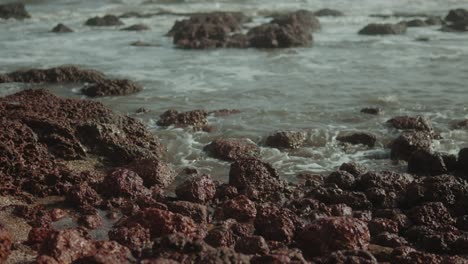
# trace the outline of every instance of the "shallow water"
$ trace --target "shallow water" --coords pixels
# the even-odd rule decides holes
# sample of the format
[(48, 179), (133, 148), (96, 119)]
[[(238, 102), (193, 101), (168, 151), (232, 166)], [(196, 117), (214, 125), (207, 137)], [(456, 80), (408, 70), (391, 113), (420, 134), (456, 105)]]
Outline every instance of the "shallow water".
[[(375, 13), (388, 14), (395, 12), (422, 12), (434, 15), (445, 16), (450, 8), (468, 8), (466, 0), (439, 1), (435, 0), (368, 0), (354, 1), (322, 0), (282, 1), (277, 0), (197, 1), (170, 0), (148, 1), (121, 0), (107, 1), (50, 0), (26, 1), (27, 7), (33, 18), (25, 21), (0, 20), (0, 72), (7, 72), (23, 68), (52, 67), (64, 64), (75, 64), (102, 71), (111, 76), (135, 80), (144, 86), (145, 91), (132, 96), (98, 99), (113, 109), (125, 113), (133, 113), (139, 106), (151, 109), (150, 113), (138, 117), (160, 136), (168, 147), (170, 160), (178, 170), (186, 166), (196, 166), (220, 179), (226, 179), (230, 164), (207, 157), (202, 151), (202, 147), (217, 137), (247, 137), (258, 143), (273, 131), (284, 129), (298, 130), (303, 129), (310, 133), (306, 147), (289, 153), (262, 147), (262, 158), (274, 164), (287, 179), (294, 180), (297, 173), (307, 171), (317, 173), (333, 170), (343, 162), (353, 160), (374, 168), (400, 170), (404, 168), (400, 165), (393, 165), (389, 159), (389, 150), (384, 146), (399, 133), (385, 126), (385, 121), (396, 115), (422, 115), (431, 119), (436, 130), (442, 133), (443, 139), (434, 143), (435, 149), (453, 153), (468, 145), (468, 130), (449, 130), (451, 123), (468, 117), (466, 86), (468, 82), (468, 34), (443, 33), (437, 27), (409, 28), (406, 35), (381, 37), (360, 36), (356, 32), (370, 22), (398, 22), (399, 18), (382, 19), (368, 16)], [(152, 28), (145, 32), (126, 32), (114, 27), (106, 28), (91, 28), (83, 25), (85, 20), (96, 15), (119, 14), (130, 11), (150, 12), (167, 11), (178, 13), (205, 11), (241, 11), (254, 17), (254, 23), (265, 21), (262, 15), (277, 11), (303, 9), (316, 10), (325, 7), (333, 8), (345, 12), (346, 16), (337, 18), (328, 17), (320, 18), (323, 30), (314, 34), (314, 47), (268, 51), (251, 49), (243, 50), (231, 49), (200, 51), (190, 51), (174, 49), (170, 38), (163, 37), (175, 21), (184, 17), (169, 15), (123, 19), (126, 25), (143, 22)], [(161, 129), (155, 125), (159, 115), (169, 108), (184, 111), (202, 108), (209, 110), (225, 108), (242, 110), (241, 114), (224, 117), (210, 117), (210, 123), (218, 129), (215, 133), (190, 132), (179, 129)], [(359, 147), (346, 149), (336, 143), (336, 135), (348, 131), (367, 131), (378, 135), (378, 144), (373, 150)], [(79, 97), (79, 86), (46, 86), (58, 94), (71, 97)], [(47, 32), (60, 21), (74, 29), (76, 33), (57, 35)], [(384, 109), (384, 115), (372, 116), (361, 114), (359, 109), (374, 105)], [(30, 86), (18, 84), (1, 84), (0, 95), (8, 94)], [(154, 43), (158, 47), (135, 47), (128, 45), (137, 40)], [(430, 38), (428, 42), (415, 41), (420, 37)]]

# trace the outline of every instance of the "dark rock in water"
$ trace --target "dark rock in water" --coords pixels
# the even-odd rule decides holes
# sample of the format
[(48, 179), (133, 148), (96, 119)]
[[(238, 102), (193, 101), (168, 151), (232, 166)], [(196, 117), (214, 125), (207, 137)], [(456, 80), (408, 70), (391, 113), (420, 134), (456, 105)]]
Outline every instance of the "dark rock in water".
[(296, 27), (300, 27), (304, 32), (318, 31), (321, 27), (319, 20), (315, 17), (314, 13), (306, 10), (299, 10), (297, 11), (286, 14), (277, 16), (276, 15), (270, 23), (271, 24), (277, 24), (281, 26), (285, 26), (288, 25)]
[(125, 24), (116, 16), (112, 15), (106, 15), (102, 17), (98, 17), (98, 16), (88, 19), (85, 23), (85, 25), (90, 26), (120, 26)]
[(466, 119), (461, 121), (457, 121), (451, 126), (453, 129), (457, 129), (468, 128), (468, 119)]
[(360, 144), (365, 145), (369, 147), (373, 147), (375, 144), (377, 140), (375, 135), (368, 133), (355, 133), (348, 135), (338, 136), (336, 139), (341, 142), (355, 145)]
[(134, 24), (136, 25), (132, 25), (128, 27), (121, 29), (123, 31), (143, 31), (151, 29), (146, 25), (144, 24)]
[(157, 121), (157, 125), (165, 127), (169, 126), (182, 127), (186, 127), (191, 126), (195, 129), (201, 129), (207, 125), (207, 119), (208, 113), (203, 110), (196, 110), (185, 112), (180, 113), (175, 110), (168, 110), (161, 115), (159, 120)]
[(384, 111), (380, 108), (362, 108), (360, 112), (362, 113), (374, 115), (378, 115), (382, 113)]
[(23, 19), (29, 18), (31, 17), (28, 12), (27, 12), (23, 3), (10, 3), (6, 4), (1, 4), (0, 7), (0, 18), (5, 19), (10, 19), (10, 18), (22, 20)]
[(427, 25), (431, 26), (438, 25), (440, 25), (444, 24), (444, 21), (439, 17), (438, 17), (433, 16), (428, 18), (424, 21)]
[(343, 12), (337, 10), (325, 8), (326, 9), (317, 10), (319, 11), (314, 12), (314, 15), (319, 17), (322, 16), (334, 16), (332, 17), (344, 16)]
[(227, 39), (225, 45), (226, 48), (248, 48), (250, 44), (249, 41), (248, 37), (244, 34), (240, 33), (235, 33), (237, 34), (230, 35)]
[(364, 166), (354, 162), (347, 162), (349, 163), (344, 163), (340, 166), (339, 170), (348, 172), (352, 174), (353, 176), (357, 177), (367, 172), (368, 169)]
[(408, 172), (418, 175), (430, 176), (434, 176), (443, 174), (448, 172), (448, 170), (443, 157), (440, 153), (433, 153), (426, 150), (419, 150), (412, 153), (408, 161)]
[(0, 152), (4, 153), (0, 159), (0, 173), (5, 181), (11, 181), (19, 189), (39, 195), (64, 194), (69, 185), (77, 185), (75, 177), (79, 177), (59, 163), (60, 160), (83, 160), (91, 156), (113, 165), (123, 166), (136, 159), (144, 157), (151, 157), (158, 159), (162, 156), (163, 148), (159, 140), (140, 123), (134, 119), (115, 114), (98, 102), (80, 100), (64, 99), (59, 98), (44, 90), (26, 90), (0, 99), (0, 138), (3, 143), (0, 147)]
[(69, 33), (74, 32), (73, 30), (65, 25), (60, 23), (61, 24), (59, 24), (52, 29), (51, 32), (58, 33)]
[(210, 155), (216, 158), (224, 160), (231, 161), (243, 158), (256, 157), (260, 154), (260, 150), (258, 146), (252, 142), (246, 139), (219, 139), (213, 141), (208, 145), (204, 147), (204, 151)]
[(6, 74), (6, 78), (3, 78), (2, 82), (11, 82), (34, 83), (74, 83), (87, 82), (94, 83), (106, 80), (105, 74), (94, 70), (82, 69), (79, 67), (71, 65), (72, 66), (62, 66), (53, 68), (45, 69), (32, 69), (24, 71), (17, 71)]
[(404, 22), (405, 23), (407, 27), (423, 27), (428, 26), (424, 20), (419, 19), (415, 19), (413, 20), (412, 20)]
[(457, 170), (461, 173), (468, 179), (468, 148), (464, 148), (459, 151), (458, 155)]
[(294, 149), (298, 148), (303, 144), (306, 139), (307, 134), (303, 131), (279, 131), (267, 137), (265, 144), (266, 145), (270, 147), (282, 149)]
[(282, 48), (299, 47), (308, 46), (312, 45), (313, 39), (312, 34), (308, 31), (301, 27), (288, 24), (283, 26), (276, 24), (264, 24), (250, 29), (247, 35), (249, 39), (251, 46), (255, 48)]
[(136, 93), (142, 90), (142, 87), (127, 79), (116, 79), (114, 80), (107, 80), (99, 82), (83, 88), (81, 90), (82, 93), (90, 97), (114, 96), (121, 96)]
[(393, 24), (385, 23), (387, 24), (370, 24), (366, 26), (358, 32), (358, 34), (365, 35), (389, 35), (402, 34), (406, 33), (406, 25), (401, 23)]
[(183, 183), (176, 188), (175, 192), (177, 196), (180, 200), (184, 200), (197, 203), (205, 203), (213, 199), (216, 193), (216, 187), (210, 175), (202, 175), (188, 180)]
[(10, 234), (8, 232), (0, 222), (0, 262), (5, 263), (11, 253), (11, 249), (12, 243)]
[(173, 42), (178, 48), (195, 49), (218, 48), (225, 47), (236, 47), (243, 48), (247, 47), (246, 37), (241, 34), (238, 34), (231, 36), (232, 33), (240, 31), (242, 25), (246, 20), (245, 16), (241, 13), (219, 12), (212, 12), (214, 13), (198, 14), (193, 15), (189, 18), (181, 21), (176, 21), (173, 27), (167, 34), (169, 36), (173, 36)]
[(451, 22), (453, 23), (465, 21), (468, 19), (468, 10), (460, 8), (458, 9), (454, 9), (449, 11), (449, 12), (445, 18), (445, 21)]
[(391, 158), (395, 160), (407, 160), (411, 157), (413, 153), (419, 150), (426, 151), (431, 151), (432, 137), (430, 133), (419, 131), (417, 132), (406, 132), (402, 134), (396, 139), (391, 143)]
[(468, 18), (467, 20), (455, 22), (450, 24), (444, 25), (441, 30), (447, 32), (464, 32), (468, 31)]
[(387, 121), (387, 123), (394, 127), (394, 128), (406, 130), (414, 130), (421, 131), (432, 132), (433, 129), (432, 126), (428, 120), (421, 116), (412, 117), (408, 116), (397, 116)]
[(299, 247), (311, 257), (315, 256), (326, 255), (339, 250), (356, 250), (367, 249), (370, 241), (370, 234), (366, 223), (360, 220), (346, 217), (330, 217), (328, 218), (322, 218), (314, 221), (309, 225), (298, 235)]

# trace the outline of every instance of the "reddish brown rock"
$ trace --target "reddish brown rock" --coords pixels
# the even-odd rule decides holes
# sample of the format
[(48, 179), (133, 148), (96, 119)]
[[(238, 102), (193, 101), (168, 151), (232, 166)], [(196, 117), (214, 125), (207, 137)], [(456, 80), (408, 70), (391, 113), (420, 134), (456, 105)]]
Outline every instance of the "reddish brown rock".
[(0, 262), (5, 262), (9, 256), (11, 252), (11, 249), (12, 243), (10, 235), (8, 232), (0, 222)]
[(107, 80), (92, 84), (81, 89), (82, 93), (90, 97), (114, 96), (120, 96), (132, 94), (142, 91), (143, 88), (139, 85), (127, 79), (116, 79), (114, 80)]
[(244, 195), (241, 195), (237, 197), (229, 200), (224, 203), (222, 207), (225, 218), (231, 218), (235, 219), (240, 222), (248, 221), (255, 218), (257, 211), (253, 202)]
[(276, 195), (278, 190), (282, 188), (282, 184), (279, 180), (279, 177), (275, 169), (269, 164), (253, 158), (252, 158), (235, 161), (231, 166), (229, 174), (229, 184), (236, 187), (240, 192), (246, 194), (250, 199), (255, 198), (258, 196), (269, 196)]
[(96, 229), (102, 226), (103, 222), (103, 220), (101, 216), (99, 214), (95, 213), (96, 214), (86, 214), (81, 216), (78, 220), (78, 222), (84, 226), (89, 229)]
[(186, 216), (194, 220), (195, 222), (200, 224), (209, 222), (208, 221), (208, 208), (205, 206), (200, 204), (188, 202), (186, 201), (178, 201), (167, 204), (170, 211)]
[(204, 240), (207, 243), (213, 247), (229, 247), (234, 246), (235, 242), (235, 238), (233, 233), (231, 229), (229, 227), (222, 225), (223, 226), (218, 226), (209, 231), (207, 235)]
[(299, 147), (303, 144), (306, 139), (307, 134), (305, 132), (301, 131), (279, 131), (267, 137), (265, 144), (270, 147), (282, 149), (295, 149)]
[(126, 166), (127, 167), (137, 173), (143, 180), (145, 186), (148, 187), (156, 186), (164, 188), (171, 184), (175, 178), (175, 174), (173, 170), (170, 165), (164, 162), (158, 158), (141, 158), (143, 159), (138, 159)]
[(102, 183), (102, 192), (114, 197), (131, 197), (135, 198), (141, 195), (148, 195), (149, 191), (143, 184), (143, 180), (139, 175), (132, 171), (127, 169), (119, 168), (114, 170), (105, 177)]
[(53, 258), (59, 263), (69, 264), (80, 258), (85, 256), (89, 256), (94, 254), (96, 249), (94, 243), (88, 239), (87, 235), (81, 230), (77, 229), (69, 229), (60, 231), (51, 232), (43, 244), (40, 250), (40, 255), (45, 255), (49, 256)]
[(263, 255), (267, 254), (269, 252), (269, 248), (268, 245), (263, 237), (259, 236), (252, 236), (250, 237), (245, 237), (241, 238), (236, 242), (235, 249), (237, 252), (250, 255), (256, 254)]
[(431, 135), (425, 132), (420, 131), (418, 132), (406, 132), (402, 134), (396, 139), (391, 143), (391, 158), (395, 160), (408, 160), (414, 152), (419, 151), (431, 151), (432, 137)]
[(286, 264), (293, 263), (304, 263), (304, 264), (308, 263), (305, 259), (301, 252), (297, 249), (281, 248), (270, 251), (270, 253), (266, 255), (262, 256), (255, 256), (251, 259), (251, 263), (254, 264), (272, 263), (277, 264), (288, 263)]
[(81, 83), (88, 82), (93, 83), (102, 81), (106, 79), (105, 75), (103, 73), (93, 70), (83, 69), (73, 65), (68, 66), (62, 66), (53, 68), (45, 69), (33, 69), (22, 71), (17, 71), (9, 73), (6, 76), (9, 78), (5, 81), (11, 82), (34, 83)]
[(317, 263), (324, 264), (345, 264), (349, 263), (358, 264), (377, 264), (379, 263), (374, 255), (370, 251), (364, 250), (341, 250), (331, 253), (330, 255), (320, 259), (321, 260), (317, 260)]
[(352, 174), (345, 171), (344, 171), (339, 170), (332, 173), (327, 177), (325, 179), (325, 184), (329, 185), (334, 184), (340, 188), (345, 190), (349, 190), (353, 189), (356, 180), (354, 176)]
[(367, 172), (367, 168), (364, 166), (355, 162), (347, 162), (349, 163), (344, 163), (340, 166), (339, 170), (344, 171), (346, 171), (350, 173), (355, 177), (357, 177)]
[(179, 232), (190, 238), (191, 237), (198, 237), (203, 230), (200, 230), (193, 220), (183, 215), (155, 208), (146, 208), (119, 222), (116, 228), (125, 227), (131, 227), (137, 224), (149, 229), (152, 239), (163, 236)]
[(0, 18), (5, 19), (9, 19), (11, 18), (21, 20), (26, 19), (31, 17), (28, 12), (27, 12), (23, 3), (6, 3), (8, 4), (4, 4), (0, 5)]
[(134, 263), (134, 259), (130, 251), (127, 247), (123, 246), (118, 243), (114, 241), (99, 241), (94, 243), (96, 250), (92, 255), (80, 258), (73, 262), (75, 264), (113, 264), (117, 263), (128, 264)]
[(117, 26), (124, 25), (124, 23), (117, 17), (113, 15), (106, 15), (102, 17), (98, 17), (98, 16), (88, 19), (85, 23), (85, 25), (90, 26)]
[(336, 139), (341, 142), (350, 144), (355, 145), (361, 144), (369, 147), (373, 147), (375, 144), (377, 140), (375, 135), (368, 133), (351, 133), (353, 134), (338, 136)]
[(406, 130), (412, 129), (410, 130), (423, 131), (429, 132), (433, 131), (432, 126), (428, 120), (421, 116), (412, 117), (408, 116), (397, 116), (387, 121), (387, 123), (394, 127), (394, 128)]
[(58, 221), (67, 216), (67, 212), (59, 208), (55, 208), (50, 211), (50, 215), (53, 222)]
[(86, 183), (83, 183), (72, 187), (67, 194), (66, 199), (67, 202), (72, 205), (78, 207), (84, 207), (88, 206), (95, 207), (99, 206), (102, 202), (102, 199), (96, 191)]
[(371, 235), (373, 236), (386, 232), (393, 234), (398, 234), (399, 230), (399, 226), (397, 222), (390, 219), (380, 218), (375, 218), (368, 222), (368, 227)]
[(360, 220), (343, 217), (332, 217), (330, 218), (324, 218), (316, 220), (306, 227), (299, 236), (298, 241), (300, 246), (303, 251), (311, 256), (318, 256), (327, 254), (339, 250), (354, 250), (367, 249), (370, 239), (370, 234), (366, 224)]
[(37, 250), (49, 236), (51, 232), (55, 232), (50, 228), (46, 227), (34, 227), (29, 231), (28, 236), (26, 243), (29, 245), (33, 248)]
[(257, 233), (265, 238), (265, 239), (289, 243), (291, 242), (296, 228), (295, 224), (291, 218), (293, 213), (286, 209), (281, 209), (271, 206), (267, 206), (258, 209), (257, 216), (255, 219), (255, 226)]
[(177, 187), (175, 192), (178, 198), (182, 200), (185, 200), (197, 203), (204, 203), (210, 200), (215, 196), (216, 192), (216, 187), (210, 175), (201, 175), (186, 181)]
[(353, 211), (351, 207), (350, 207), (345, 204), (335, 204), (329, 206), (331, 213), (332, 216), (338, 216), (342, 217), (351, 216), (353, 215)]
[(408, 246), (409, 244), (405, 238), (401, 237), (397, 234), (387, 232), (383, 232), (376, 235), (373, 235), (372, 238), (373, 243), (383, 246), (388, 247), (395, 248), (399, 247)]
[(321, 187), (314, 190), (310, 193), (310, 196), (314, 197), (318, 200), (326, 204), (338, 204), (343, 203), (349, 206), (355, 210), (368, 210), (372, 208), (372, 204), (363, 192), (359, 192), (345, 191), (341, 189), (337, 188), (325, 188)]
[(442, 254), (446, 254), (454, 251), (455, 245), (461, 234), (459, 230), (452, 226), (446, 226), (431, 227), (425, 226), (413, 226), (405, 232), (405, 237), (419, 248), (432, 253)]
[(430, 202), (432, 203), (427, 203), (417, 207), (414, 207), (409, 214), (410, 219), (417, 225), (435, 226), (444, 225), (451, 225), (455, 222), (450, 213), (444, 205), (443, 203), (439, 202)]
[(180, 113), (175, 110), (168, 110), (161, 115), (157, 123), (159, 126), (168, 127), (166, 126), (185, 127), (191, 126), (195, 129), (200, 129), (207, 125), (207, 117), (208, 113), (203, 110), (195, 110), (187, 112)]
[(144, 227), (139, 224), (135, 224), (135, 225), (128, 227), (123, 226), (112, 229), (109, 233), (109, 239), (114, 240), (123, 245), (127, 247), (134, 252), (138, 253), (142, 252), (144, 248), (149, 248), (151, 244), (150, 233), (149, 229)]
[(256, 157), (259, 155), (260, 151), (259, 147), (248, 139), (218, 139), (211, 142), (211, 143), (204, 147), (204, 151), (210, 155), (216, 158), (228, 161), (233, 161), (239, 159), (252, 157)]

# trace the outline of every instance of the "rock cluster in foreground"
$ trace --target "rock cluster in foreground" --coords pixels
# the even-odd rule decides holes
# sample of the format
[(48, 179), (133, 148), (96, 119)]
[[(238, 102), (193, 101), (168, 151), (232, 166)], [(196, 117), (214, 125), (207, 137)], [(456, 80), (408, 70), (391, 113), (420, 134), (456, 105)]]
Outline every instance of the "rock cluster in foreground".
[[(188, 177), (175, 187), (175, 196), (165, 189), (174, 177), (170, 167), (161, 160), (163, 150), (157, 139), (137, 121), (114, 113), (96, 102), (61, 99), (44, 90), (28, 90), (0, 99), (0, 154), (1, 195), (28, 202), (9, 205), (11, 216), (28, 223), (29, 233), (21, 245), (30, 249), (38, 263), (315, 263), (467, 263), (466, 250), (468, 243), (468, 149), (462, 149), (457, 157), (445, 158), (432, 152), (412, 154), (414, 168), (427, 168), (417, 173), (376, 172), (354, 163), (346, 163), (326, 178), (309, 175), (304, 182), (295, 184), (285, 182), (272, 165), (249, 154), (256, 150), (243, 141), (215, 141), (209, 148), (231, 162), (227, 183), (215, 182), (211, 176), (191, 170)], [(11, 245), (15, 230), (0, 224), (0, 260), (4, 260), (17, 251), (20, 244)], [(42, 205), (36, 202), (38, 198), (51, 195), (62, 196), (64, 203), (59, 207)], [(98, 160), (102, 166), (70, 167), (70, 162)], [(419, 160), (429, 159), (446, 164), (445, 171), (436, 166), (420, 166)], [(187, 123), (178, 113), (166, 114), (181, 124)], [(60, 226), (59, 221), (72, 222), (76, 227)], [(289, 134), (279, 134), (280, 143)], [(402, 133), (426, 133), (408, 130)]]

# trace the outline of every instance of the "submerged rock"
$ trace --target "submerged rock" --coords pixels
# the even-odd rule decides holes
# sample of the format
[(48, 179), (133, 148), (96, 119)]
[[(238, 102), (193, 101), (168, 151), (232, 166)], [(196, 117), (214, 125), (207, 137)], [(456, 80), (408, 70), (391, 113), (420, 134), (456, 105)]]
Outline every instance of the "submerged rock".
[(341, 142), (346, 143), (348, 143), (354, 145), (361, 144), (370, 147), (374, 147), (377, 140), (375, 135), (368, 133), (352, 133), (354, 134), (338, 136), (336, 139)]
[(314, 13), (306, 10), (299, 10), (294, 12), (293, 12), (282, 15), (276, 16), (273, 19), (269, 24), (277, 24), (280, 26), (290, 26), (297, 27), (301, 28), (304, 32), (311, 32), (320, 30), (321, 25), (318, 19), (316, 18)]
[(427, 119), (421, 116), (412, 117), (408, 116), (397, 116), (387, 121), (387, 123), (395, 128), (405, 130), (413, 130), (431, 132), (433, 131), (432, 125), (430, 123)]
[(203, 150), (213, 157), (224, 160), (229, 161), (233, 161), (239, 159), (252, 157), (256, 157), (259, 155), (260, 151), (259, 147), (248, 139), (218, 139), (213, 141), (209, 145), (205, 146)]
[(402, 22), (405, 23), (407, 27), (424, 27), (429, 25), (423, 20), (419, 19), (413, 19), (415, 20), (406, 21)]
[(61, 24), (56, 25), (51, 31), (51, 32), (58, 33), (68, 33), (75, 32), (72, 29), (65, 25), (60, 23)]
[(456, 9), (451, 9), (445, 18), (445, 21), (451, 22), (453, 23), (460, 22), (468, 20), (468, 10), (460, 8)]
[(94, 83), (102, 81), (106, 79), (105, 75), (103, 73), (93, 70), (83, 69), (79, 67), (72, 65), (65, 66), (61, 66), (47, 69), (34, 69), (17, 71), (6, 74), (5, 78), (0, 78), (1, 81), (6, 82), (38, 83), (83, 83), (85, 82)]
[(207, 119), (208, 113), (203, 110), (196, 110), (185, 112), (180, 113), (175, 110), (168, 110), (162, 114), (157, 122), (158, 126), (168, 127), (166, 126), (185, 127), (191, 126), (197, 130), (201, 129), (207, 125)]
[(134, 24), (136, 25), (132, 25), (128, 27), (121, 29), (123, 31), (143, 31), (151, 29), (146, 25), (144, 24)]
[(1, 4), (0, 7), (0, 18), (5, 19), (10, 19), (10, 18), (22, 20), (23, 19), (29, 18), (31, 17), (28, 12), (27, 12), (23, 3), (9, 3), (5, 4)]
[(116, 16), (112, 15), (106, 15), (102, 17), (98, 17), (98, 16), (88, 19), (85, 23), (85, 25), (90, 26), (120, 26), (125, 24)]
[(127, 95), (139, 92), (142, 90), (142, 87), (136, 84), (129, 80), (125, 79), (119, 80), (108, 80), (101, 82), (96, 83), (81, 89), (82, 93), (90, 97), (114, 96), (120, 96)]
[(364, 35), (389, 35), (402, 34), (406, 33), (406, 25), (401, 23), (395, 24), (391, 24), (387, 23), (385, 24), (370, 24), (366, 26), (358, 32), (359, 34)]
[(304, 46), (309, 46), (312, 44), (313, 38), (311, 34), (302, 28), (291, 25), (283, 25), (283, 26), (276, 24), (266, 24), (252, 28), (248, 33), (247, 37), (248, 36), (251, 46), (257, 48), (286, 48)]
[(382, 113), (384, 111), (380, 108), (362, 108), (360, 112), (362, 113), (374, 115), (378, 115)]
[(331, 9), (327, 8), (323, 9), (321, 9), (315, 12), (314, 11), (314, 15), (319, 17), (322, 16), (330, 16), (335, 17), (344, 16), (344, 13), (338, 10)]
[(303, 144), (306, 139), (307, 134), (305, 132), (301, 131), (279, 131), (267, 137), (265, 144), (270, 147), (282, 149), (294, 149), (298, 148)]

